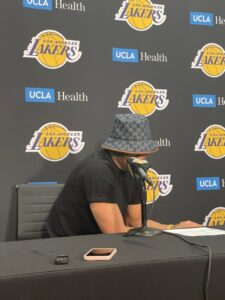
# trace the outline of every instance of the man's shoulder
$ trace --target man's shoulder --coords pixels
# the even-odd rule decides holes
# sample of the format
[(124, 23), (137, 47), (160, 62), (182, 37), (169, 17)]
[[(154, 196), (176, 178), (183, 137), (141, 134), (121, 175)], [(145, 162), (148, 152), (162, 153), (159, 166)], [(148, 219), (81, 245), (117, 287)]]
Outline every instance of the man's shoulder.
[(85, 159), (81, 164), (81, 170), (87, 171), (90, 170), (98, 170), (98, 173), (100, 169), (102, 171), (108, 169), (113, 170), (114, 168), (113, 162), (109, 154), (103, 150), (97, 150)]
[(92, 173), (107, 172), (113, 172), (115, 168), (114, 164), (110, 156), (107, 152), (102, 149), (95, 151), (80, 162), (72, 171), (70, 177), (79, 177), (88, 173)]

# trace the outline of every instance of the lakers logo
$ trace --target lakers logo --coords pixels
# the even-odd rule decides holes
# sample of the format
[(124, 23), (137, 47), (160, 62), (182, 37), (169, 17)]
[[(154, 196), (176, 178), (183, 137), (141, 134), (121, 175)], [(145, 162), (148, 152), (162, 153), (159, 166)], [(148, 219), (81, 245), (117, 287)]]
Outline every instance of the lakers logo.
[(204, 45), (201, 50), (199, 50), (195, 58), (194, 62), (192, 62), (192, 64), (191, 68), (197, 69), (201, 69), (207, 76), (215, 78), (221, 76), (225, 71), (225, 53), (223, 48), (219, 45), (214, 43)]
[(200, 137), (195, 147), (195, 151), (203, 151), (210, 157), (214, 159), (220, 159), (224, 157), (225, 157), (225, 128), (219, 125), (215, 124), (208, 127), (202, 132)]
[(24, 53), (23, 57), (28, 58), (34, 58), (43, 66), (50, 69), (55, 69), (60, 68), (67, 62), (73, 63), (79, 60), (82, 54), (79, 50), (80, 46), (80, 41), (70, 40), (66, 40), (64, 36), (60, 33), (56, 31), (52, 30), (46, 30), (41, 32), (36, 36), (32, 38), (31, 42), (28, 46)]
[(115, 19), (115, 20), (120, 21), (126, 21), (130, 27), (134, 29), (134, 30), (143, 31), (147, 30), (153, 26), (153, 25), (157, 25), (158, 26), (164, 23), (166, 19), (166, 17), (164, 14), (165, 6), (163, 5), (158, 4), (154, 4), (149, 0), (127, 0), (123, 1), (118, 13), (116, 14)]
[(118, 108), (129, 108), (132, 113), (141, 115), (148, 116), (152, 115), (156, 110), (162, 110), (166, 108), (169, 102), (167, 98), (167, 90), (163, 89), (155, 89), (150, 83), (143, 81), (137, 81), (130, 85), (125, 91), (121, 99), (118, 104)]
[(156, 200), (160, 197), (158, 196), (167, 196), (171, 191), (173, 187), (173, 185), (171, 185), (171, 175), (159, 175), (155, 170), (150, 168), (147, 172), (148, 177), (150, 177), (153, 184), (153, 186), (150, 186), (150, 185), (146, 183), (147, 197), (147, 204), (150, 204), (154, 201), (152, 200)]
[(209, 227), (224, 227), (225, 225), (225, 208), (223, 207), (218, 207), (214, 209), (205, 217), (205, 219), (203, 225)]
[(61, 124), (52, 122), (54, 123), (48, 123), (44, 125), (38, 130), (34, 134), (30, 142), (26, 147), (26, 152), (37, 152), (45, 159), (51, 161), (59, 161), (65, 159), (70, 153), (75, 154), (79, 152), (83, 149), (85, 143), (82, 140), (83, 131), (68, 131), (66, 127)]

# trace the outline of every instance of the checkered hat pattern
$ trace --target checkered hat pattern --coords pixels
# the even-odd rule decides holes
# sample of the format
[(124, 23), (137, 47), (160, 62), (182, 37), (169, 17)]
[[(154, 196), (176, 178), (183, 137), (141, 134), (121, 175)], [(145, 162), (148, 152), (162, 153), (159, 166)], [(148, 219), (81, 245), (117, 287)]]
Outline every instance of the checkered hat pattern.
[(151, 133), (147, 118), (143, 116), (139, 115), (129, 114), (117, 114), (115, 117), (113, 127), (111, 132), (109, 136), (102, 145), (102, 147), (109, 150), (122, 152), (134, 154), (142, 154), (153, 152), (157, 147), (154, 141), (152, 140)]

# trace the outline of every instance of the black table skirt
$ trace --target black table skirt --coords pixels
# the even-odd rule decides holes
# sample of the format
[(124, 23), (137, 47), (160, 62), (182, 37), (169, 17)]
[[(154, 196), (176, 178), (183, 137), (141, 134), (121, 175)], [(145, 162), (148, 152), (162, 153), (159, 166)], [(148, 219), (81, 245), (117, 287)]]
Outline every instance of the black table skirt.
[[(194, 247), (175, 237), (164, 234), (150, 238), (136, 237), (126, 238), (118, 234), (104, 235), (99, 235), (46, 239), (0, 243), (0, 300), (7, 300), (87, 300), (95, 299), (100, 300), (140, 299), (157, 300), (203, 300), (203, 291), (208, 259), (207, 251), (198, 247)], [(225, 279), (225, 236), (187, 238), (190, 240), (209, 245), (212, 251), (212, 267), (209, 288), (209, 300), (225, 300)], [(91, 262), (83, 261), (82, 257), (91, 247), (115, 247), (119, 250), (115, 257), (109, 261)], [(54, 265), (54, 258), (60, 254), (69, 255), (69, 263), (65, 265)]]

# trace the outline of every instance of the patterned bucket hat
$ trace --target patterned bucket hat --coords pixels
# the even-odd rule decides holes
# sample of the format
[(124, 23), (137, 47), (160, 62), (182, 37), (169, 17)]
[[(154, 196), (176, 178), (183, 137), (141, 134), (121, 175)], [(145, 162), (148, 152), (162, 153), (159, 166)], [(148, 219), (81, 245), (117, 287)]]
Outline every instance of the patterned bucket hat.
[(103, 148), (114, 151), (132, 154), (147, 154), (158, 150), (156, 143), (152, 140), (151, 133), (148, 121), (146, 117), (140, 115), (130, 114), (117, 114), (115, 117), (113, 127), (111, 132), (109, 136), (102, 145)]

